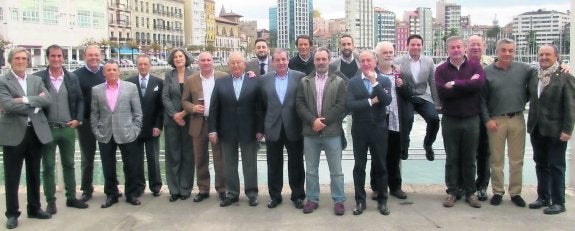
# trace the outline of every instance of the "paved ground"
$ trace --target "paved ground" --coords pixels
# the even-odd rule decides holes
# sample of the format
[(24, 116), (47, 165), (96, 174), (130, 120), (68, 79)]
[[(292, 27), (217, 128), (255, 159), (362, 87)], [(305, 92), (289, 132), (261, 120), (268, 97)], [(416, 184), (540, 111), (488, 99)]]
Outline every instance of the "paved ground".
[[(58, 213), (50, 220), (27, 219), (25, 211), (25, 188), (21, 189), (20, 204), (24, 212), (19, 221), (19, 230), (169, 230), (323, 230), (536, 230), (571, 230), (575, 220), (575, 203), (573, 189), (568, 190), (567, 203), (567, 212), (559, 215), (544, 215), (542, 211), (516, 207), (506, 196), (501, 205), (496, 207), (484, 201), (480, 209), (472, 208), (460, 200), (453, 208), (444, 208), (441, 204), (444, 194), (444, 187), (440, 185), (405, 185), (404, 189), (408, 194), (408, 199), (402, 200), (390, 197), (389, 204), (392, 214), (386, 217), (377, 213), (375, 201), (368, 201), (368, 209), (359, 217), (351, 214), (354, 204), (352, 184), (346, 184), (346, 214), (342, 216), (334, 216), (328, 185), (322, 185), (322, 190), (319, 209), (310, 214), (303, 214), (301, 210), (295, 209), (289, 200), (289, 192), (284, 192), (284, 203), (274, 209), (269, 209), (265, 206), (269, 198), (265, 187), (260, 187), (260, 204), (256, 207), (248, 206), (246, 197), (241, 197), (239, 203), (226, 208), (219, 207), (219, 201), (213, 191), (210, 198), (200, 203), (195, 203), (190, 200), (169, 203), (167, 189), (163, 188), (161, 197), (155, 198), (148, 193), (141, 197), (142, 205), (133, 206), (123, 201), (107, 209), (101, 209), (100, 205), (104, 200), (103, 188), (98, 185), (93, 199), (89, 202), (90, 208), (82, 210), (65, 207), (63, 191), (58, 193)], [(529, 203), (536, 198), (534, 186), (525, 186), (522, 194)], [(0, 193), (0, 211), (5, 211), (5, 193)], [(2, 219), (2, 228), (5, 219)]]

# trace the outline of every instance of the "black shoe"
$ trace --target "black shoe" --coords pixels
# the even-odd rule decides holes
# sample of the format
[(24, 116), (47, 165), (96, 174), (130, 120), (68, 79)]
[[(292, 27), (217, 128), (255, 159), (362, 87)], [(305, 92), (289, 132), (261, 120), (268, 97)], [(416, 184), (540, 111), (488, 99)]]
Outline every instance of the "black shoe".
[(517, 206), (520, 207), (525, 207), (526, 205), (526, 203), (523, 198), (519, 195), (516, 195), (511, 197), (511, 201)]
[(114, 204), (118, 203), (118, 197), (116, 196), (107, 196), (107, 197), (104, 203), (102, 205), (101, 203), (101, 208), (107, 208), (113, 205)]
[(204, 200), (205, 199), (209, 198), (209, 193), (199, 193), (193, 198), (193, 202), (200, 202)]
[(477, 197), (479, 201), (485, 201), (489, 198), (488, 197), (486, 189), (482, 189), (478, 190), (476, 194), (477, 194)]
[(359, 215), (363, 213), (363, 212), (366, 208), (365, 202), (358, 202), (355, 207), (353, 211), (353, 215)]
[(17, 217), (8, 217), (6, 224), (6, 229), (13, 229), (17, 227), (18, 226), (18, 222)]
[(182, 200), (186, 200), (190, 198), (192, 196), (188, 195), (180, 195), (180, 199)]
[(140, 200), (136, 197), (127, 197), (126, 200), (126, 202), (132, 205), (136, 205), (136, 206), (141, 204)]
[(532, 209), (539, 209), (543, 207), (548, 207), (550, 204), (548, 200), (538, 199), (534, 202), (529, 204), (529, 208)]
[(153, 192), (152, 190), (152, 195), (155, 197), (159, 197), (161, 193), (160, 192), (159, 190), (156, 191), (155, 189)]
[(116, 197), (119, 198), (123, 197), (123, 193), (121, 192), (117, 192)]
[(46, 209), (46, 212), (51, 214), (53, 215), (57, 213), (57, 210), (55, 202), (48, 202)]
[(392, 191), (391, 190), (390, 194), (395, 197), (399, 199), (406, 199), (407, 197), (406, 193), (400, 189)]
[(221, 201), (222, 201), (226, 199), (226, 193), (225, 192), (221, 192), (217, 194), (219, 195), (218, 196), (220, 200)]
[(259, 203), (257, 199), (257, 197), (250, 197), (248, 202), (249, 206), (257, 206)]
[(169, 199), (170, 202), (174, 202), (177, 201), (180, 197), (179, 195), (175, 194), (171, 194), (170, 198)]
[(400, 154), (400, 158), (403, 160), (407, 160), (408, 158), (408, 152), (406, 151), (402, 151)]
[(44, 219), (48, 219), (52, 218), (52, 216), (51, 214), (44, 211), (40, 209), (36, 210), (38, 211), (30, 212), (28, 212), (28, 218)]
[(566, 211), (565, 206), (561, 204), (554, 204), (548, 207), (543, 210), (543, 213), (546, 214), (552, 215), (561, 213)]
[(81, 209), (84, 209), (89, 207), (88, 204), (85, 203), (75, 198), (73, 199), (67, 199), (66, 202), (66, 206), (69, 207)]
[(236, 203), (240, 200), (236, 197), (227, 197), (227, 198), (223, 200), (220, 204), (220, 207), (226, 207), (234, 203)]
[(276, 208), (280, 203), (281, 205), (282, 201), (272, 199), (272, 200), (269, 201), (267, 205), (268, 208)]
[(89, 201), (92, 197), (92, 193), (88, 193), (84, 192), (79, 199), (80, 201), (85, 202)]
[(500, 205), (502, 201), (502, 195), (498, 194), (494, 194), (490, 201), (490, 204), (496, 206)]
[(434, 159), (434, 151), (431, 145), (425, 145), (424, 147), (426, 154), (426, 159), (430, 161), (433, 161)]
[(378, 209), (380, 213), (380, 214), (385, 215), (389, 215), (390, 213), (390, 211), (386, 203), (378, 203)]
[(297, 199), (293, 201), (294, 207), (297, 209), (302, 209), (304, 206), (304, 199)]

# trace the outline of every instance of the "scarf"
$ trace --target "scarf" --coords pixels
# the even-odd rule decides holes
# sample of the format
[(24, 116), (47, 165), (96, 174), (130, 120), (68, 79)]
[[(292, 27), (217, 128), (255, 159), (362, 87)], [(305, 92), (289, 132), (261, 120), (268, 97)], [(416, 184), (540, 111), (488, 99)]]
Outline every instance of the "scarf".
[(559, 63), (557, 62), (556, 61), (553, 65), (546, 69), (541, 69), (540, 65), (538, 68), (538, 78), (541, 83), (541, 87), (539, 90), (540, 92), (549, 84), (552, 74), (556, 72), (559, 67)]

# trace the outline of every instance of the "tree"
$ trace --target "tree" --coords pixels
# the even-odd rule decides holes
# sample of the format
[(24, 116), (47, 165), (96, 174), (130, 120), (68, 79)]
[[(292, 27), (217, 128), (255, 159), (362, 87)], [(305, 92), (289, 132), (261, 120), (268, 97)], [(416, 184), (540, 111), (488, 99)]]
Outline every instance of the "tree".
[(152, 51), (154, 51), (155, 56), (156, 55), (161, 51), (162, 47), (162, 46), (157, 43), (154, 42), (150, 44), (148, 48)]
[(4, 39), (2, 35), (0, 35), (0, 67), (3, 67), (6, 63), (5, 64), (4, 53), (5, 49), (7, 49), (12, 43), (11, 41), (7, 40)]
[(536, 36), (536, 32), (532, 30), (530, 30), (526, 38), (529, 51), (529, 54), (535, 54), (537, 50), (537, 46)]
[(138, 42), (132, 39), (131, 39), (127, 41), (127, 45), (131, 50), (131, 57), (132, 55), (131, 59), (134, 60), (134, 49), (138, 49), (139, 45)]
[[(500, 39), (500, 35), (501, 29), (498, 25), (495, 25), (486, 32), (486, 46), (487, 44), (486, 52), (488, 53), (495, 54), (496, 46), (497, 41)], [(491, 51), (492, 52), (487, 52), (487, 51)]]
[(459, 34), (459, 30), (456, 28), (450, 28), (448, 33), (443, 37), (443, 41), (444, 41), (448, 40), (446, 39), (453, 36), (458, 36)]

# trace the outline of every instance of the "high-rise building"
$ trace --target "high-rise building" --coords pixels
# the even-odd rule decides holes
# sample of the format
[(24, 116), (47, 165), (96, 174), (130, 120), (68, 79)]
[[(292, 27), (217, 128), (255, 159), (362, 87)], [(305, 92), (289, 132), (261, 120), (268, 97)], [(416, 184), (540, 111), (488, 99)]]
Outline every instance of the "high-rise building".
[(359, 49), (372, 49), (374, 46), (374, 33), (373, 4), (373, 0), (346, 0), (345, 5), (346, 25), (347, 33), (353, 37), (355, 47)]
[[(186, 46), (201, 47), (206, 45), (206, 32), (205, 9), (205, 5), (204, 0), (185, 0), (184, 13), (185, 18), (184, 22), (185, 34), (185, 42)], [(168, 0), (163, 2), (169, 2)]]
[(278, 20), (278, 11), (277, 13), (278, 8), (276, 7), (270, 7), (268, 11), (269, 25), (269, 46), (272, 47), (278, 47)]
[(216, 33), (215, 12), (215, 1), (213, 0), (204, 0), (204, 17), (206, 26), (205, 35), (206, 35), (205, 40), (206, 50), (210, 50), (214, 48), (215, 46)]
[(386, 10), (382, 8), (376, 7), (374, 10), (374, 44), (384, 41), (390, 42), (396, 44), (395, 37), (395, 26), (396, 16), (394, 12)]
[(287, 49), (295, 47), (294, 43), (297, 36), (302, 35), (310, 35), (310, 14), (309, 10), (310, 8), (308, 0), (278, 0), (277, 13), (277, 35), (278, 47)]
[(461, 30), (461, 5), (456, 4), (450, 2), (446, 0), (438, 0), (436, 3), (436, 17), (441, 26), (445, 28), (448, 35), (451, 31), (459, 33)]
[(565, 40), (564, 39), (565, 29), (570, 20), (570, 15), (564, 12), (543, 10), (541, 10), (526, 12), (513, 17), (512, 25), (513, 29), (512, 33), (517, 43), (517, 54), (536, 54), (538, 47), (544, 44), (556, 44), (558, 47), (560, 55), (561, 54), (570, 52), (564, 49)]
[[(31, 66), (45, 65), (45, 49), (52, 44), (58, 44), (64, 48), (64, 55), (66, 60), (74, 59), (79, 60), (82, 56), (82, 45), (89, 40), (96, 42), (109, 39), (108, 26), (108, 2), (95, 0), (71, 0), (49, 1), (25, 0), (0, 0), (0, 39), (11, 42), (12, 47), (23, 47), (28, 49), (32, 55)], [(10, 51), (6, 50), (4, 56)]]
[[(162, 56), (166, 57), (168, 48), (179, 47), (184, 46), (184, 0), (167, 1), (157, 0), (141, 0), (137, 1), (127, 0), (127, 2), (133, 3), (131, 30), (134, 35), (136, 43), (128, 43), (127, 48), (135, 48), (130, 46), (137, 45), (142, 48), (144, 53), (156, 56)], [(126, 49), (121, 49), (121, 51)]]
[(414, 11), (406, 11), (404, 14), (403, 20), (408, 23), (409, 27), (409, 35), (417, 34), (423, 38), (423, 51), (425, 55), (431, 55), (433, 48), (433, 20), (432, 16), (431, 9), (426, 7), (419, 7)]
[(408, 23), (404, 21), (400, 21), (396, 23), (395, 40), (396, 41), (395, 46), (397, 56), (398, 55), (407, 53), (407, 38), (408, 38), (410, 34), (409, 29), (410, 28), (409, 23)]

